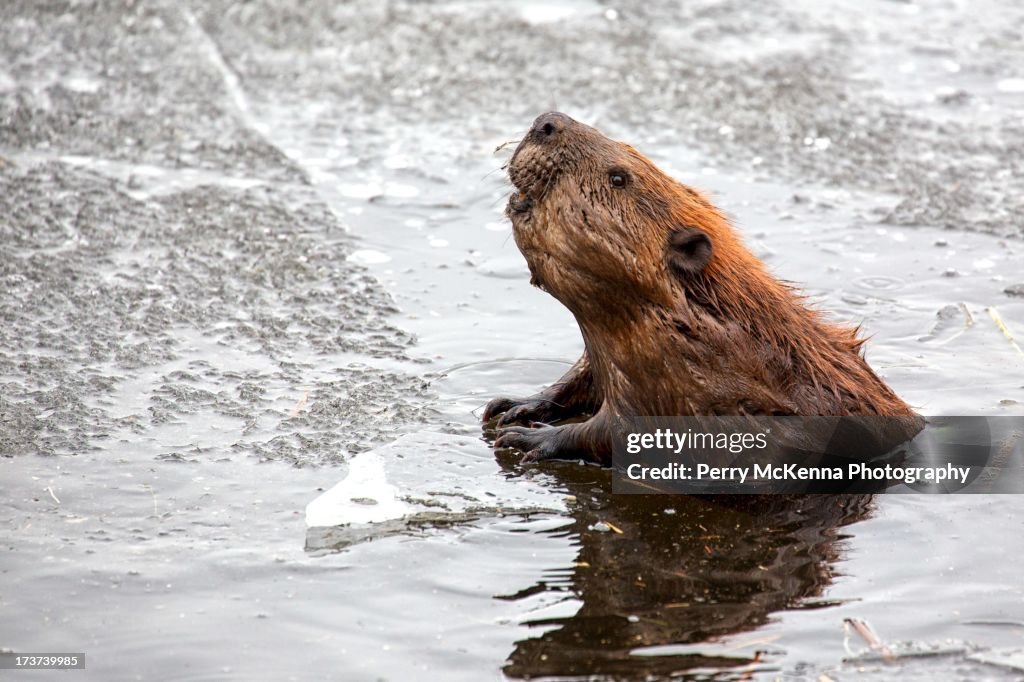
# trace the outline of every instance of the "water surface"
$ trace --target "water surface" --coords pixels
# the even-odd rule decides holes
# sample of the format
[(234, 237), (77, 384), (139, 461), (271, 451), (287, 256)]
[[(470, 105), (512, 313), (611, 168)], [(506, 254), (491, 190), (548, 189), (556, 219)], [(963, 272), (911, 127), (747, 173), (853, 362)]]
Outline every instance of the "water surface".
[[(534, 116), (555, 107), (629, 141), (682, 181), (710, 192), (777, 275), (798, 283), (834, 318), (864, 325), (871, 365), (922, 413), (1000, 415), (1024, 412), (1024, 319), (1021, 266), (1021, 9), (1012, 3), (652, 3), (631, 7), (594, 2), (526, 3), (173, 3), (4, 3), (0, 16), (0, 436), (5, 541), (0, 549), (0, 646), (19, 651), (86, 651), (85, 679), (598, 679), (781, 677), (787, 679), (1014, 678), (1020, 671), (987, 662), (1013, 659), (1024, 634), (1024, 601), (1014, 560), (1024, 507), (1015, 496), (887, 496), (750, 512), (700, 499), (613, 497), (607, 472), (564, 462), (523, 469), (482, 440), (478, 412), (495, 395), (526, 395), (556, 378), (582, 351), (576, 323), (552, 298), (532, 288), (502, 212), (509, 187), (500, 168)], [(349, 475), (362, 492), (341, 502), (378, 523), (308, 531), (305, 508)], [(843, 631), (845, 618), (865, 619), (887, 643), (907, 642), (926, 654), (892, 663), (856, 657), (863, 643)]]

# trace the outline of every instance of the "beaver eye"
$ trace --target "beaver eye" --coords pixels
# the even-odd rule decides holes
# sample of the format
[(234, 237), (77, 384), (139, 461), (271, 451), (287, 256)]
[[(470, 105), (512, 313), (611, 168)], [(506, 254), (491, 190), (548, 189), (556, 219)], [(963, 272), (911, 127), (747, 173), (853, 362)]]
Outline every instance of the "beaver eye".
[(612, 186), (616, 188), (624, 188), (628, 183), (629, 176), (625, 171), (619, 170), (614, 170), (609, 172), (609, 180)]

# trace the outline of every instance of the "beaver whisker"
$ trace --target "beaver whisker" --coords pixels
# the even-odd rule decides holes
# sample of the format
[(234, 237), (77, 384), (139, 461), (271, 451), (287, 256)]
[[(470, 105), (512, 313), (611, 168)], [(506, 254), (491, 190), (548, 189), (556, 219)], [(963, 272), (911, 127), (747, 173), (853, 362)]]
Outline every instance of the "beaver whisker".
[(547, 195), (554, 181), (556, 174), (554, 171), (554, 165), (550, 157), (548, 159), (548, 169), (549, 171), (546, 175), (546, 179), (544, 189), (540, 196), (543, 197)]
[(508, 165), (507, 163), (499, 167), (493, 169), (484, 174), (481, 178), (481, 180), (486, 179), (493, 175), (493, 174), (501, 172), (506, 170)]

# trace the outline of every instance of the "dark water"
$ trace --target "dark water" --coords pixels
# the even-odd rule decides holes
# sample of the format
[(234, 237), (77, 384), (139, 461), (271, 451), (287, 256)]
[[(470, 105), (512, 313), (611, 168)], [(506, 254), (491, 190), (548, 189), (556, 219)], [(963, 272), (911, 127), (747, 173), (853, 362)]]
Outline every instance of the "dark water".
[[(864, 324), (872, 365), (920, 412), (993, 415), (1024, 413), (1024, 298), (1006, 292), (1023, 283), (1023, 11), (1008, 2), (650, 3), (630, 8), (605, 4), (138, 2), (2, 3), (0, 13), (0, 513), (7, 531), (0, 545), (0, 646), (18, 651), (85, 651), (84, 673), (4, 673), (1, 679), (500, 679), (551, 678), (1016, 679), (1024, 636), (1024, 596), (1017, 566), (1024, 506), (1016, 496), (912, 497), (810, 501), (798, 508), (746, 510), (702, 499), (614, 497), (606, 471), (568, 463), (522, 469), (481, 441), (477, 415), (490, 396), (529, 394), (559, 375), (582, 349), (574, 321), (554, 300), (532, 288), (502, 213), (508, 186), (500, 167), (535, 114), (557, 108), (632, 142), (674, 176), (711, 192), (777, 274), (800, 283), (835, 317)], [(863, 618), (890, 644), (915, 654), (890, 663), (859, 655), (863, 642), (843, 630), (845, 618)]]

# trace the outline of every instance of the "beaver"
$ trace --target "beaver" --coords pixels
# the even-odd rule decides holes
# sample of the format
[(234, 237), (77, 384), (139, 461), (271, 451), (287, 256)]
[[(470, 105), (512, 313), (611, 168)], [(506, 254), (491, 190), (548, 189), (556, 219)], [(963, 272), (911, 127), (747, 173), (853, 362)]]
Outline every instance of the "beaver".
[[(496, 448), (514, 448), (524, 453), (523, 462), (551, 459), (580, 459), (610, 465), (615, 417), (730, 415), (773, 416), (916, 416), (910, 407), (881, 380), (866, 362), (858, 329), (829, 322), (789, 284), (776, 279), (745, 245), (725, 216), (703, 194), (669, 177), (632, 146), (616, 141), (560, 112), (541, 114), (516, 149), (508, 167), (513, 190), (506, 207), (516, 243), (528, 263), (532, 284), (551, 294), (574, 314), (586, 346), (582, 356), (564, 376), (544, 391), (525, 399), (494, 398), (482, 414), (485, 424), (497, 419)], [(585, 420), (551, 425), (589, 415)]]

